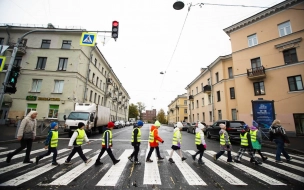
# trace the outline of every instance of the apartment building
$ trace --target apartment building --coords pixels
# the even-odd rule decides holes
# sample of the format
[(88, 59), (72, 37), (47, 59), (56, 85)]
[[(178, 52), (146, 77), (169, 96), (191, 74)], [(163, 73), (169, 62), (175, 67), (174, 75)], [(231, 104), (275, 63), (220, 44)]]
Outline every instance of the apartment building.
[[(74, 110), (75, 103), (94, 103), (111, 108), (111, 120), (127, 120), (129, 101), (130, 97), (120, 81), (98, 47), (80, 46), (80, 39), (82, 32), (76, 32), (72, 30), (50, 32), (46, 31), (55, 28), (50, 23), (47, 28), (12, 26), (0, 26), (0, 41), (9, 46), (4, 55), (7, 57), (6, 63), (9, 63), (13, 47), (19, 38), (27, 32), (38, 29), (43, 29), (47, 32), (37, 32), (26, 35), (18, 50), (14, 64), (22, 67), (18, 81), (16, 94), (6, 95), (1, 111), (1, 123), (6, 118), (16, 118), (17, 115), (20, 118), (32, 110), (38, 110), (38, 119), (46, 118), (51, 119), (63, 120), (63, 115), (68, 115), (70, 111)], [(4, 80), (6, 69), (0, 73), (1, 82)]]
[(187, 94), (181, 94), (183, 95), (179, 95), (173, 100), (171, 102), (168, 106), (167, 117), (168, 118), (167, 120), (169, 125), (175, 123), (179, 121), (188, 121), (188, 116), (187, 111), (188, 113), (187, 106)]
[[(304, 44), (303, 40), (304, 36), (304, 24), (303, 20), (304, 16), (304, 0), (287, 0), (224, 29), (225, 33), (230, 36), (232, 51), (232, 55), (221, 56), (200, 73), (186, 88), (189, 96), (189, 116), (190, 120), (201, 120), (212, 123), (219, 119), (242, 120), (251, 125), (253, 118), (252, 104), (251, 101), (261, 99), (274, 101), (275, 117), (280, 120), (282, 124), (290, 136), (300, 135), (304, 135), (304, 108), (302, 105), (304, 101), (303, 76), (304, 76)], [(204, 103), (208, 104), (207, 108)]]
[(142, 120), (148, 122), (148, 121), (153, 122), (156, 120), (156, 109), (151, 109), (153, 110), (145, 110), (145, 112), (143, 113), (141, 113)]

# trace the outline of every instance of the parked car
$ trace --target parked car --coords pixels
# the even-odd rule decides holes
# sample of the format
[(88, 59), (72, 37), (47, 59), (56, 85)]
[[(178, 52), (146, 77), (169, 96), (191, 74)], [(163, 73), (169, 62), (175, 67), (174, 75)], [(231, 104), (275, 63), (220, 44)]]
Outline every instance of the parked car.
[(245, 123), (244, 121), (239, 121), (221, 120), (217, 120), (213, 125), (208, 128), (207, 128), (206, 132), (207, 138), (211, 138), (213, 137), (219, 139), (219, 133), (220, 129), (219, 124), (225, 124), (226, 126), (226, 130), (228, 133), (231, 140), (236, 139), (234, 140), (239, 140), (240, 138), (240, 133), (242, 130), (242, 126), (246, 124)]
[(130, 126), (130, 122), (128, 120), (125, 124), (125, 126)]
[[(198, 124), (197, 122), (192, 122), (194, 123), (191, 123), (187, 130), (188, 133), (192, 133), (195, 134), (195, 131)], [(206, 132), (207, 127), (206, 123), (202, 122), (201, 122), (205, 127), (203, 131), (204, 131), (205, 134)]]
[(125, 127), (125, 123), (122, 119), (121, 121), (118, 122), (120, 122), (122, 127)]
[(122, 126), (120, 122), (121, 121), (115, 121), (114, 124), (114, 128), (118, 128), (116, 129), (122, 128)]

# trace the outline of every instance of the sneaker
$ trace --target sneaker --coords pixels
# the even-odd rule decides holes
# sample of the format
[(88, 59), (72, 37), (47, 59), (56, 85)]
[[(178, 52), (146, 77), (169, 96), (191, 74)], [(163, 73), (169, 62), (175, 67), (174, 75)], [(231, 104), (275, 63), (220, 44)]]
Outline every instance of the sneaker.
[(234, 160), (234, 162), (238, 163), (242, 163), (238, 160)]
[(193, 155), (192, 156), (193, 161), (195, 161), (196, 157), (197, 156)]
[(233, 160), (229, 161), (227, 159), (227, 163), (234, 163), (234, 161)]
[(251, 158), (250, 161), (251, 163), (255, 162), (253, 158)]
[(59, 164), (57, 162), (53, 162), (52, 165), (58, 166)]
[(198, 164), (202, 165), (205, 164), (202, 160), (198, 160)]
[(282, 163), (284, 162), (280, 160), (276, 160), (275, 163)]
[(64, 164), (69, 165), (73, 164), (72, 163), (71, 161), (67, 162), (69, 161), (65, 161)]
[(12, 157), (10, 153), (6, 155), (8, 156), (7, 157), (6, 162), (9, 163), (10, 163)]
[(172, 158), (170, 158), (167, 160), (171, 163), (175, 163)]
[(288, 158), (290, 159), (286, 159), (287, 162), (289, 162), (294, 158), (292, 157)]
[(154, 161), (150, 159), (146, 159), (146, 162), (150, 162), (150, 163)]
[(268, 158), (269, 157), (264, 157), (262, 159), (264, 163)]
[(119, 162), (120, 162), (120, 160), (116, 160), (112, 163), (115, 165)]
[(165, 159), (162, 157), (158, 157), (158, 159), (159, 161)]
[(216, 155), (217, 154), (213, 155), (214, 161), (216, 161), (217, 160)]
[(85, 163), (86, 165), (93, 160), (90, 158), (86, 160)]
[(133, 162), (132, 157), (130, 155), (128, 158), (130, 162)]
[(32, 161), (28, 160), (30, 161), (23, 161), (23, 163), (30, 163), (30, 164), (34, 162)]
[(138, 161), (133, 162), (136, 164), (134, 165), (140, 165), (142, 163)]
[(182, 157), (181, 160), (183, 161), (187, 159), (188, 158)]
[(259, 161), (257, 161), (256, 160), (255, 165), (261, 165), (263, 163)]
[(96, 166), (104, 164), (101, 162), (99, 161), (101, 160), (96, 160), (95, 165)]
[(36, 163), (37, 166), (39, 162), (39, 157), (37, 155), (36, 159), (35, 163)]

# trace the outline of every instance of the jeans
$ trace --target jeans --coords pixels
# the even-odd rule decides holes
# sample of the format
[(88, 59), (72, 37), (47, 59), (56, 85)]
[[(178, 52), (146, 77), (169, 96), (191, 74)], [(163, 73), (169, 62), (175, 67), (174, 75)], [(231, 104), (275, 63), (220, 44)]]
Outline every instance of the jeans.
[[(227, 153), (228, 157), (227, 162), (232, 162), (232, 160), (231, 151), (227, 151)], [(225, 151), (219, 151), (216, 155), (216, 159), (217, 159), (225, 153)]]
[(156, 153), (158, 158), (161, 158), (159, 147), (158, 146), (156, 147), (150, 147), (149, 154), (148, 152), (147, 160), (150, 159), (151, 156), (153, 151), (155, 150), (153, 149), (156, 149)]
[(284, 145), (284, 141), (281, 139), (274, 139), (274, 143), (275, 142), (277, 146), (276, 155), (276, 160), (279, 161), (282, 159), (280, 157), (281, 155), (282, 152), (284, 156), (287, 160), (291, 158), (290, 157), (286, 151), (285, 150)]
[(135, 146), (137, 145), (134, 146), (134, 151), (133, 152), (130, 156), (132, 159), (133, 155), (135, 159), (134, 160), (134, 161), (138, 161), (138, 154), (140, 149), (139, 145)]

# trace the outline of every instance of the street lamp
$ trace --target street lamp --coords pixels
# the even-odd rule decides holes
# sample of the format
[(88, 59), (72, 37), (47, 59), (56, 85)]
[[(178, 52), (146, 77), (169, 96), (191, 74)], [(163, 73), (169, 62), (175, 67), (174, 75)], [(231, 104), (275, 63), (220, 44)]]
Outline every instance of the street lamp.
[(184, 5), (185, 4), (181, 1), (176, 1), (173, 5), (173, 7), (175, 10), (179, 10), (183, 9)]

